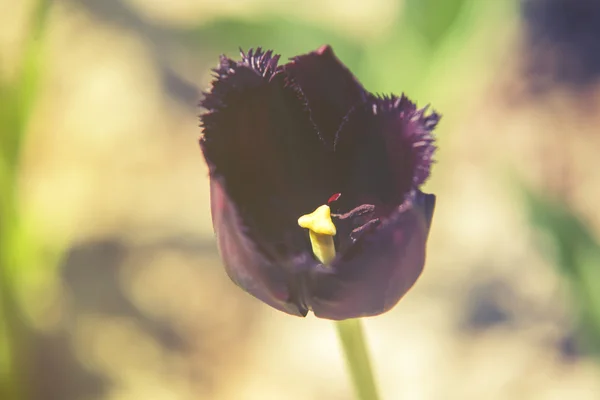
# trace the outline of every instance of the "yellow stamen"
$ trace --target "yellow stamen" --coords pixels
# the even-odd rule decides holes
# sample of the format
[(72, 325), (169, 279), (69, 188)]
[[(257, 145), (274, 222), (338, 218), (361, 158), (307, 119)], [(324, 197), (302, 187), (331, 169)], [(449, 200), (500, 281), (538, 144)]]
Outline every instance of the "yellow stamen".
[(333, 238), (336, 234), (336, 228), (331, 219), (331, 213), (328, 205), (322, 205), (316, 209), (313, 213), (304, 215), (297, 220), (300, 227), (305, 228), (309, 230), (309, 236), (313, 252), (317, 259), (327, 266), (335, 257), (335, 247)]

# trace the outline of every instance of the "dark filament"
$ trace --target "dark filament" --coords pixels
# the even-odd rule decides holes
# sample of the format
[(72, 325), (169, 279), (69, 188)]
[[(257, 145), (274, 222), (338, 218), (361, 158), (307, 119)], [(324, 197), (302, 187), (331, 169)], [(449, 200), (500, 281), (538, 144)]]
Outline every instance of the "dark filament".
[[(353, 219), (360, 217), (368, 217), (372, 215), (375, 211), (375, 206), (370, 204), (364, 204), (359, 206), (358, 206), (346, 213), (340, 214), (331, 214), (332, 217), (342, 221), (348, 219)], [(370, 228), (374, 227), (380, 223), (380, 218), (374, 218), (369, 220), (365, 223), (353, 229), (350, 234), (351, 241), (356, 241), (360, 235)], [(331, 199), (337, 200), (342, 195), (338, 193), (338, 194), (333, 195), (328, 203), (331, 203)]]

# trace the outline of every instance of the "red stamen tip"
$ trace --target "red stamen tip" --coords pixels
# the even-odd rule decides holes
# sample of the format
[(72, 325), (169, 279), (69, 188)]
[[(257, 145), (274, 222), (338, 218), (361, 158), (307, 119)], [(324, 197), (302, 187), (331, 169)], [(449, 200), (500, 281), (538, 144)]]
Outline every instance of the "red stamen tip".
[(328, 199), (327, 204), (329, 205), (334, 202), (338, 200), (341, 196), (341, 193), (337, 193), (335, 194), (334, 194)]

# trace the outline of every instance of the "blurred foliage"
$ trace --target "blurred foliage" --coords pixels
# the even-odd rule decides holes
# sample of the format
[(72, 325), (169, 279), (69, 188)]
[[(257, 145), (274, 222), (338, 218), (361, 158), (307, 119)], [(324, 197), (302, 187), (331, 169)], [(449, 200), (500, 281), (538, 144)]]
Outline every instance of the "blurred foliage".
[[(511, 19), (517, 11), (517, 1), (485, 2), (474, 0), (426, 0), (408, 0), (399, 10), (387, 32), (374, 38), (364, 38), (342, 34), (329, 27), (303, 21), (283, 18), (275, 15), (248, 19), (236, 17), (223, 17), (195, 27), (175, 30), (171, 33), (177, 42), (194, 51), (200, 50), (209, 59), (223, 53), (233, 57), (240, 48), (245, 49), (261, 46), (273, 50), (282, 55), (282, 60), (311, 51), (324, 44), (330, 44), (338, 56), (370, 91), (383, 94), (406, 92), (417, 102), (448, 103), (443, 106), (458, 104), (448, 100), (455, 96), (464, 95), (464, 88), (459, 93), (460, 81), (467, 87), (477, 86), (481, 75), (463, 72), (485, 69), (487, 59), (482, 59), (478, 53), (469, 51), (470, 41), (477, 37), (495, 36), (492, 30), (504, 27), (502, 24)], [(458, 92), (449, 94), (446, 87)]]
[(20, 159), (24, 142), (38, 90), (41, 67), (40, 59), (43, 43), (42, 39), (49, 11), (50, 2), (39, 0), (34, 6), (29, 35), (23, 47), (22, 59), (16, 79), (6, 79), (0, 76), (0, 323), (0, 399), (16, 399), (25, 397), (26, 383), (22, 381), (27, 349), (27, 335), (23, 327), (22, 305), (19, 301), (24, 289), (21, 285), (28, 276), (36, 275), (46, 277), (47, 273), (29, 270), (38, 265), (34, 260), (42, 243), (36, 243), (25, 226), (25, 217), (18, 201), (18, 176)]
[(584, 349), (600, 358), (600, 244), (586, 223), (567, 205), (560, 201), (552, 199), (544, 193), (530, 189), (525, 189), (525, 203), (532, 225), (542, 233), (545, 240), (540, 240), (540, 249), (557, 268), (568, 284), (579, 315), (579, 321), (581, 332), (581, 344)]
[(181, 41), (191, 47), (202, 46), (202, 50), (208, 53), (229, 53), (240, 48), (245, 51), (250, 48), (262, 47), (268, 49), (276, 49), (277, 53), (282, 52), (282, 57), (286, 58), (312, 50), (322, 44), (328, 43), (333, 46), (337, 54), (343, 58), (351, 68), (358, 66), (360, 60), (363, 56), (363, 50), (361, 44), (324, 27), (309, 24), (299, 20), (289, 20), (279, 17), (263, 18), (250, 21), (231, 18), (222, 18), (186, 31), (181, 32)]
[(464, 0), (450, 0), (441, 2), (436, 0), (407, 0), (406, 6), (404, 22), (410, 25), (414, 31), (422, 35), (428, 42), (433, 49), (441, 42), (455, 23), (462, 9), (468, 1)]

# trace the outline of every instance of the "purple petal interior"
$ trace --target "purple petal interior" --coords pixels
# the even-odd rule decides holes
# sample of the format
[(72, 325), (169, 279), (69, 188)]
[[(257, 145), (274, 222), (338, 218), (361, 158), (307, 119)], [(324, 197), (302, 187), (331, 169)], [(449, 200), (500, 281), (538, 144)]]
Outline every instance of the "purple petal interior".
[(204, 134), (201, 145), (212, 175), (225, 178), (225, 190), (239, 209), (240, 214), (257, 239), (268, 245), (267, 251), (274, 257), (305, 252), (309, 245), (305, 232), (297, 228), (297, 217), (312, 211), (326, 200), (335, 186), (333, 174), (331, 151), (322, 144), (305, 108), (306, 101), (299, 91), (285, 83), (285, 75), (275, 64), (269, 52), (264, 52), (249, 52), (240, 63), (222, 57), (220, 68), (216, 70), (218, 77), (202, 104), (209, 112), (203, 115)]
[(306, 98), (312, 121), (316, 126), (323, 141), (332, 147), (335, 139), (335, 135), (343, 119), (354, 106), (363, 103), (366, 98), (366, 92), (354, 76), (337, 58), (330, 46), (323, 46), (316, 51), (293, 58), (291, 62), (282, 67), (288, 76), (288, 82), (297, 86), (302, 92)]
[(374, 204), (376, 208), (375, 217), (385, 217), (392, 212), (428, 178), (434, 150), (434, 139), (431, 132), (439, 120), (439, 115), (434, 112), (426, 116), (424, 108), (420, 110), (405, 97), (398, 97), (380, 98), (372, 97), (366, 102), (352, 111), (345, 120), (336, 137), (335, 150), (339, 175), (343, 181), (341, 203), (346, 207), (350, 208), (360, 204)]

